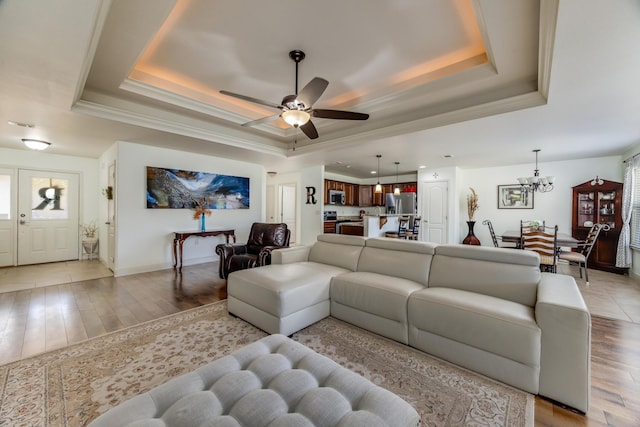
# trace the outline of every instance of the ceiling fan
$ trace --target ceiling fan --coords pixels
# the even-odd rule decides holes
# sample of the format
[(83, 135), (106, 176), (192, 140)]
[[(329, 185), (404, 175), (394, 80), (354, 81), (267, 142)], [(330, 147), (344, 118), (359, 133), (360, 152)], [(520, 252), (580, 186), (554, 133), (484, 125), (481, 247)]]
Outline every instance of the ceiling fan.
[(305, 53), (300, 50), (289, 51), (289, 57), (296, 63), (295, 94), (285, 96), (279, 104), (223, 90), (219, 93), (281, 110), (281, 113), (241, 124), (246, 127), (268, 122), (282, 117), (286, 122), (295, 128), (300, 128), (306, 136), (312, 139), (318, 138), (318, 131), (310, 119), (310, 117), (346, 120), (367, 120), (370, 115), (363, 113), (325, 109), (315, 109), (311, 106), (318, 100), (330, 82), (322, 78), (314, 77), (298, 94), (298, 65), (305, 57)]

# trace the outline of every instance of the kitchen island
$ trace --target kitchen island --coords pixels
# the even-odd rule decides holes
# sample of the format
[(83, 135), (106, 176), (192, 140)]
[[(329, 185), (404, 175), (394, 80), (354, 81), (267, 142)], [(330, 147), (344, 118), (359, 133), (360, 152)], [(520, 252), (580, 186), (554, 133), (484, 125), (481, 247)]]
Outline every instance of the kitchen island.
[(386, 232), (397, 232), (399, 224), (397, 219), (402, 216), (406, 216), (408, 215), (394, 214), (382, 214), (380, 215), (364, 215), (363, 226), (364, 226), (363, 235), (367, 237), (384, 237)]

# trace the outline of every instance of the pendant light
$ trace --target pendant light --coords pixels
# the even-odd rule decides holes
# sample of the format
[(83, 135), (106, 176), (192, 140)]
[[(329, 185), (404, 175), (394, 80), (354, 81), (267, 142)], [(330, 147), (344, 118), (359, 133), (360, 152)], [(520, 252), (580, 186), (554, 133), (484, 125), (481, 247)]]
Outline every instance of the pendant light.
[(382, 187), (379, 180), (379, 170), (380, 158), (383, 156), (379, 154), (377, 156), (376, 154), (377, 160), (377, 175), (378, 179), (377, 183), (375, 187), (375, 194), (381, 194), (382, 192)]
[(399, 162), (396, 161), (395, 163), (396, 167), (396, 182), (395, 187), (393, 192), (394, 196), (399, 196), (400, 194), (400, 189), (398, 183), (398, 168)]

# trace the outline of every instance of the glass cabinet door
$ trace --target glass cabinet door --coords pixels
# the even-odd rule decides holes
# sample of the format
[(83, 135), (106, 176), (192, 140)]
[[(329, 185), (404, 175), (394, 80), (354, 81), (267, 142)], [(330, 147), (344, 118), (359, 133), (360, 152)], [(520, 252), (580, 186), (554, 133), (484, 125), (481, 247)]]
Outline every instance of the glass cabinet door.
[(598, 192), (598, 209), (599, 223), (609, 225), (609, 227), (613, 229), (615, 226), (615, 214), (616, 216), (615, 207), (616, 191), (608, 191), (604, 192)]
[(579, 192), (578, 195), (578, 225), (584, 227), (591, 227), (595, 221), (596, 215), (596, 209), (595, 192)]

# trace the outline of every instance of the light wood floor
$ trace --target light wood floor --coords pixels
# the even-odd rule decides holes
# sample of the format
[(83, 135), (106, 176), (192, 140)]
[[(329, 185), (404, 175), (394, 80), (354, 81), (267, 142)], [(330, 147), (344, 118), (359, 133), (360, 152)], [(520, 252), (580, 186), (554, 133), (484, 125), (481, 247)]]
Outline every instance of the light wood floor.
[[(182, 276), (168, 270), (117, 278), (109, 277), (0, 293), (0, 362), (5, 363), (64, 346), (139, 323), (226, 298), (226, 282), (217, 278), (217, 263), (184, 267)], [(592, 313), (592, 386), (591, 407), (586, 415), (577, 414), (540, 398), (536, 398), (535, 421), (537, 426), (640, 426), (640, 283), (628, 277), (590, 270), (591, 285), (587, 287), (574, 267), (560, 266), (560, 272), (574, 275)], [(0, 268), (0, 292), (2, 288), (3, 272)], [(10, 274), (18, 274), (11, 269)]]

